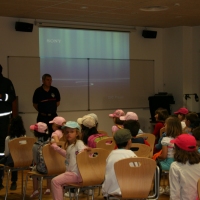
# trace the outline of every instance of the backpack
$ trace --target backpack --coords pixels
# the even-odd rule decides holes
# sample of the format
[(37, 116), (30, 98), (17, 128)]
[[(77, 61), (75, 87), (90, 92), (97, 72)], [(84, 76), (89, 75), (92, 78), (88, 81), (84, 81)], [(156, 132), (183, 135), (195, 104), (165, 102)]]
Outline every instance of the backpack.
[(109, 137), (104, 134), (94, 134), (90, 136), (89, 135), (88, 142), (87, 143), (89, 147), (96, 148), (96, 143), (103, 139)]
[(36, 156), (37, 154), (37, 159), (38, 163), (36, 164), (36, 168), (39, 173), (46, 174), (47, 172), (46, 163), (45, 165), (44, 158), (42, 153), (42, 149), (44, 145), (49, 143), (48, 141), (44, 142), (38, 141), (39, 142), (34, 143), (38, 145), (37, 150), (37, 152)]

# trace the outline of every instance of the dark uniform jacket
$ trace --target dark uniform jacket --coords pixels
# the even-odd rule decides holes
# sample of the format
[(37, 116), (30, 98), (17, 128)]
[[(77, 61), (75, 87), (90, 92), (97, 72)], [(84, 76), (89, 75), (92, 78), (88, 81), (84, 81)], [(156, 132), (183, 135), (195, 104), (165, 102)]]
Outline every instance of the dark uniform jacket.
[(12, 111), (12, 105), (13, 99), (14, 101), (16, 97), (14, 88), (12, 82), (7, 78), (3, 77), (2, 73), (1, 75), (0, 73), (0, 94), (2, 94), (2, 99), (0, 99), (0, 118), (2, 114), (5, 113)]

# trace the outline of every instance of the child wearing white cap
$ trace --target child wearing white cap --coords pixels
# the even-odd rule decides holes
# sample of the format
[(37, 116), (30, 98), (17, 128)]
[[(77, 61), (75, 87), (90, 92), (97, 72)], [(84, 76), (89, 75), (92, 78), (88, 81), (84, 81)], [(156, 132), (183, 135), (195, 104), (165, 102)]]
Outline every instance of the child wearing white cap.
[[(37, 142), (34, 143), (33, 148), (33, 161), (35, 165), (32, 169), (40, 173), (47, 173), (47, 170), (45, 166), (41, 168), (40, 159), (39, 161), (40, 155), (41, 151), (42, 153), (42, 148), (44, 145), (49, 143), (49, 139), (48, 130), (47, 124), (46, 124), (42, 122), (37, 122), (39, 123), (30, 126), (30, 130), (34, 132), (34, 136), (38, 139)], [(33, 177), (33, 192), (30, 197), (30, 198), (34, 198), (38, 196), (39, 196), (38, 183), (38, 182), (37, 178)], [(50, 183), (50, 179), (47, 179), (47, 188), (44, 194), (50, 194), (50, 190), (51, 186)], [(40, 151), (39, 153), (39, 149), (41, 147)]]
[(52, 121), (49, 121), (49, 124), (52, 124), (52, 128), (54, 132), (52, 134), (51, 138), (51, 142), (60, 142), (58, 141), (62, 138), (63, 134), (61, 129), (63, 125), (66, 121), (63, 117), (59, 116), (55, 117)]

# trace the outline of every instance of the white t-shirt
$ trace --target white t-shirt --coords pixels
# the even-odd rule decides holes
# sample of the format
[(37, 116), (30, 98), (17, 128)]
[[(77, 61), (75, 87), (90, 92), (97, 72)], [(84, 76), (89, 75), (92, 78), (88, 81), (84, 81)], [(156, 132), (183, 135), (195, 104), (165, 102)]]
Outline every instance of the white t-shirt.
[(81, 152), (85, 147), (84, 143), (80, 140), (78, 140), (77, 139), (76, 144), (73, 144), (69, 145), (66, 151), (66, 159), (65, 164), (66, 162), (66, 167), (67, 171), (77, 173), (75, 174), (80, 175), (77, 164), (76, 159), (77, 154)]
[(191, 166), (188, 162), (185, 164), (180, 163), (176, 161), (171, 164), (169, 173), (170, 187), (170, 200), (196, 200), (197, 198), (197, 182), (200, 177), (200, 163), (192, 165)]
[(117, 150), (113, 150), (109, 155), (106, 161), (106, 169), (105, 178), (104, 182), (102, 186), (102, 190), (103, 196), (107, 196), (108, 194), (117, 195), (121, 195), (121, 193), (116, 177), (114, 169), (114, 163), (125, 158), (137, 157), (135, 153), (130, 150), (122, 149), (115, 149)]
[(163, 146), (167, 146), (167, 158), (173, 158), (174, 156), (174, 144), (170, 143), (170, 141), (174, 139), (174, 138), (166, 136), (165, 138), (164, 136), (161, 142), (161, 143)]
[(181, 121), (182, 130), (186, 127), (185, 120), (183, 121)]

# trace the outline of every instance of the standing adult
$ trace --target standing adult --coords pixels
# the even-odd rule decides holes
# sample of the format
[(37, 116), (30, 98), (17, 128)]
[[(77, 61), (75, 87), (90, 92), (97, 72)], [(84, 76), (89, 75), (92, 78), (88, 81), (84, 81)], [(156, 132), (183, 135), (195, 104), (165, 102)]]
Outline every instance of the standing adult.
[(35, 90), (32, 101), (33, 103), (33, 107), (38, 111), (37, 122), (43, 122), (47, 124), (48, 126), (50, 137), (53, 131), (52, 128), (52, 124), (49, 124), (49, 121), (52, 121), (55, 116), (56, 118), (57, 114), (57, 108), (60, 104), (60, 95), (59, 90), (55, 87), (51, 86), (52, 82), (52, 78), (50, 74), (45, 74), (42, 76), (42, 80), (43, 84)]
[(3, 77), (2, 72), (3, 69), (1, 65), (0, 66), (0, 157), (4, 155), (5, 143), (5, 139), (8, 134), (8, 130), (10, 121), (10, 116), (12, 112), (12, 103), (15, 99), (16, 97), (14, 88), (12, 82), (7, 78)]

